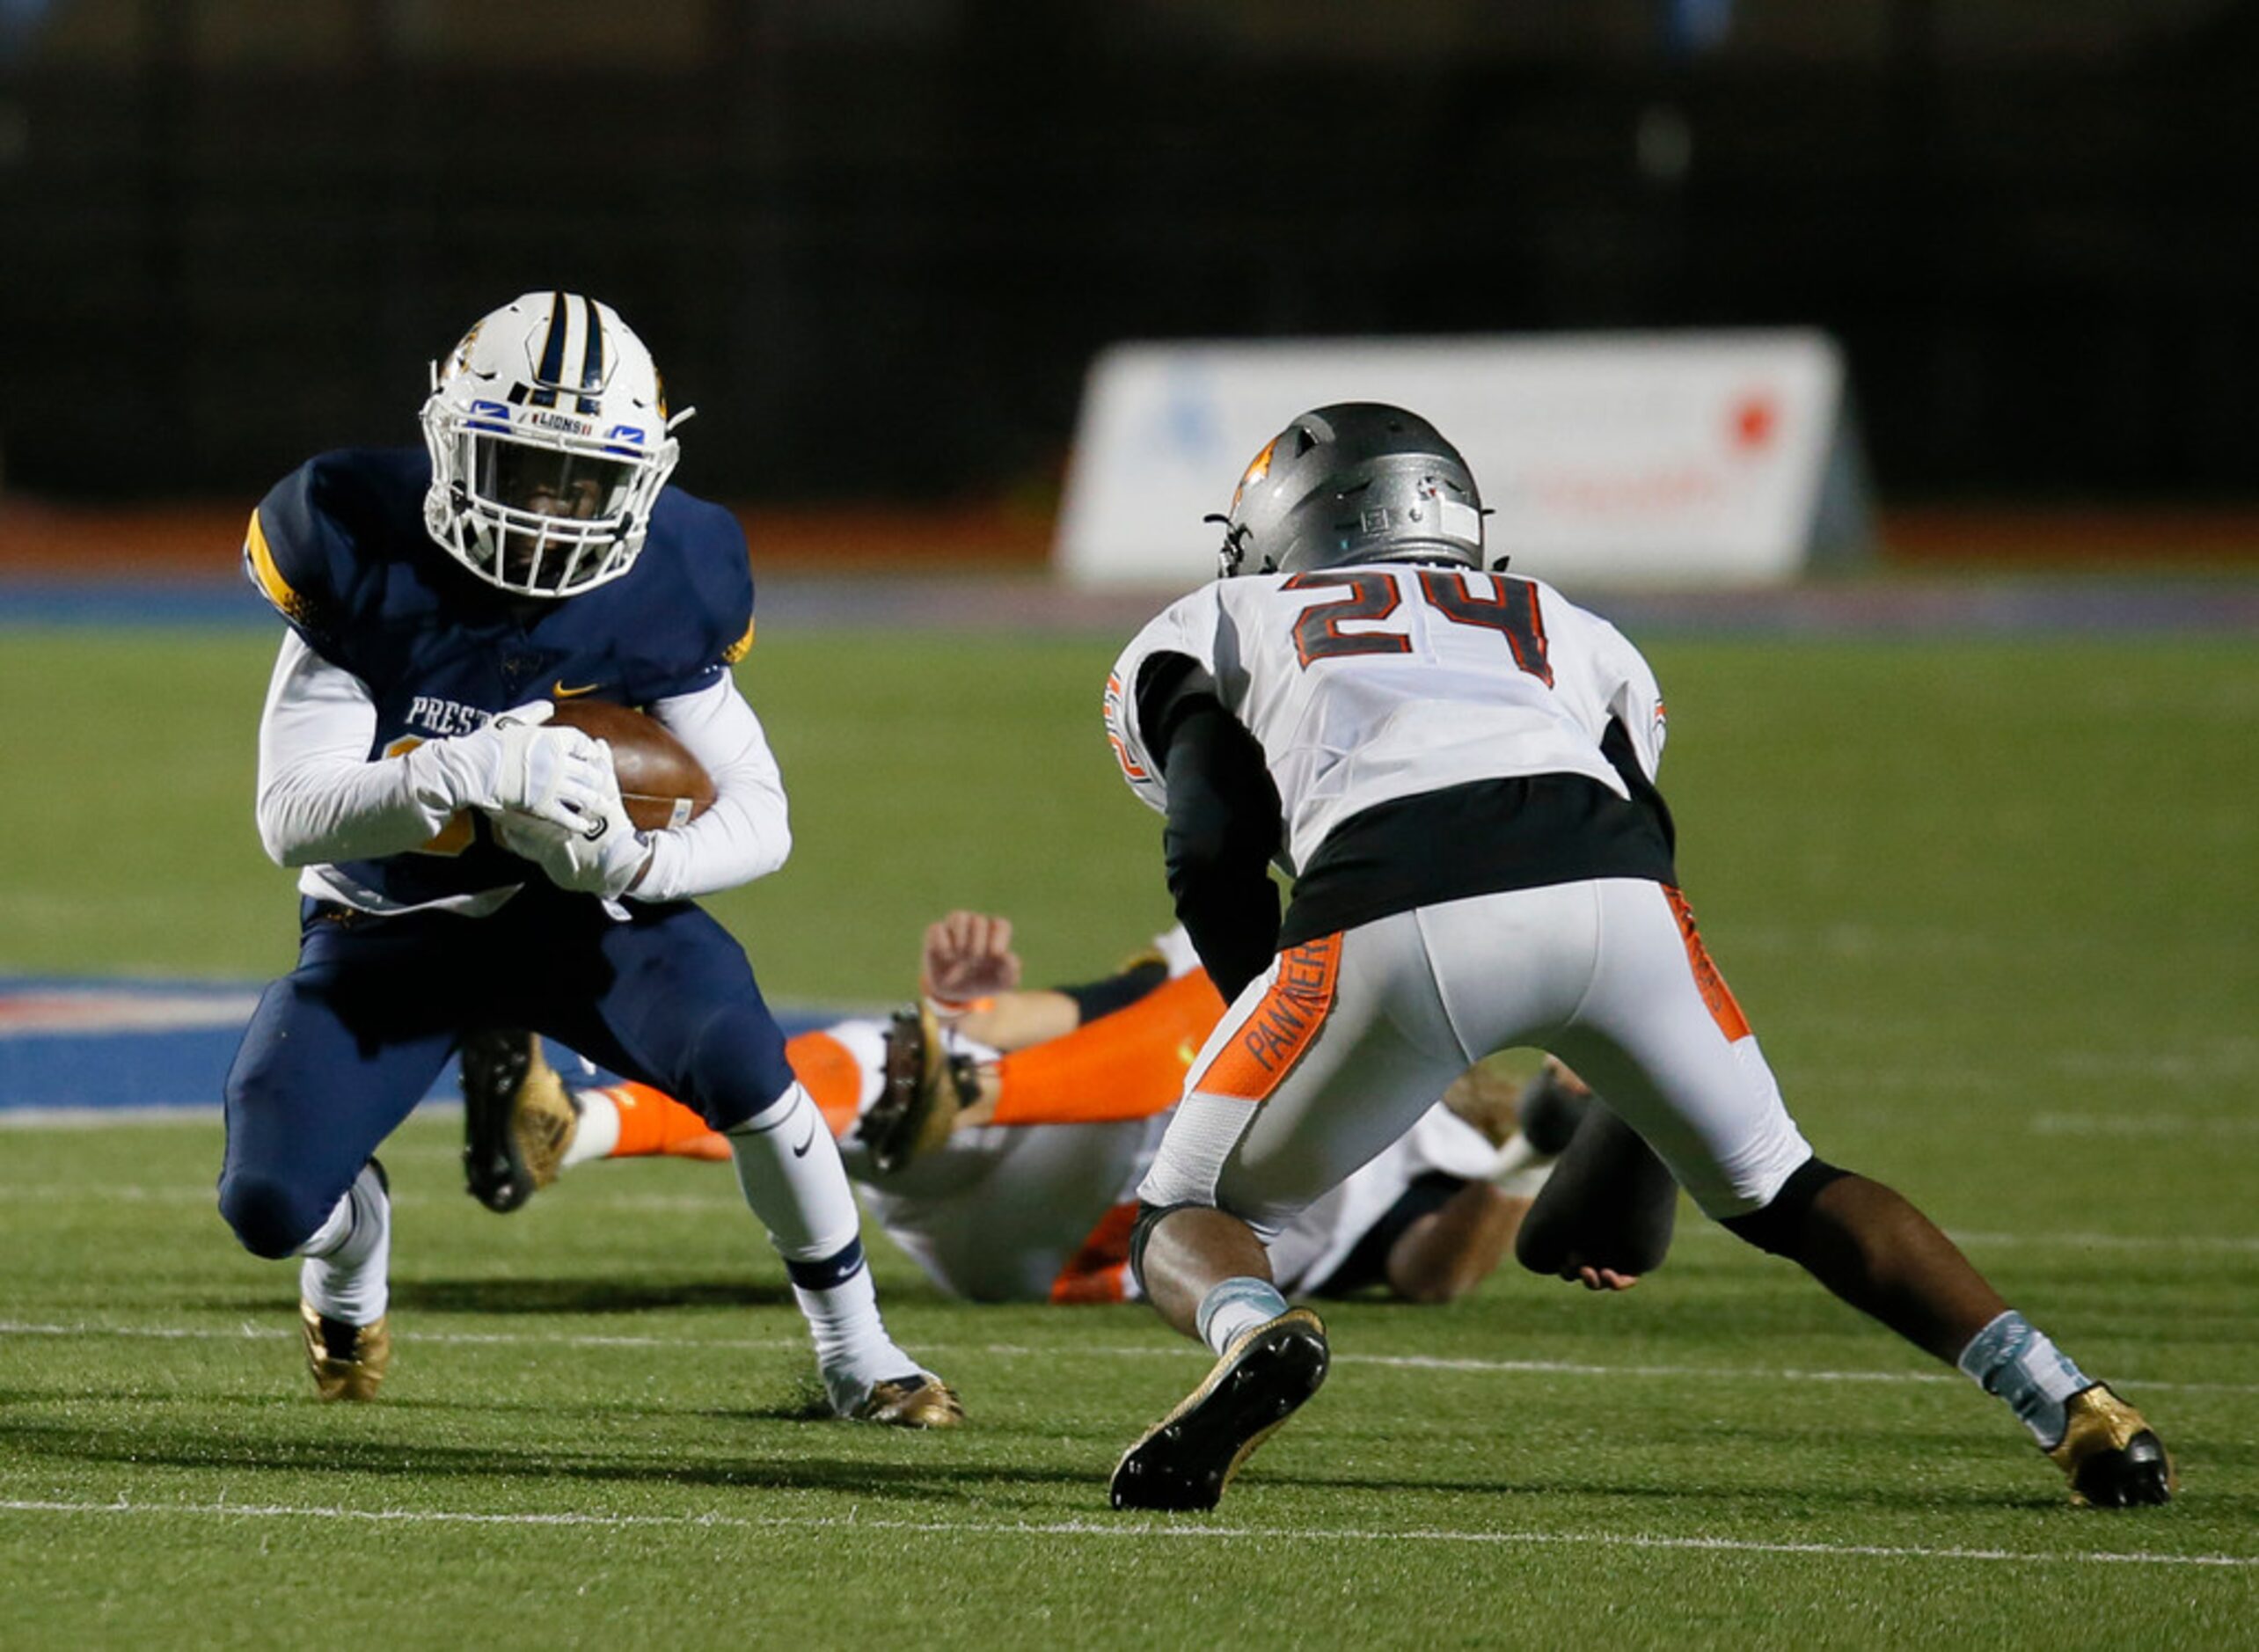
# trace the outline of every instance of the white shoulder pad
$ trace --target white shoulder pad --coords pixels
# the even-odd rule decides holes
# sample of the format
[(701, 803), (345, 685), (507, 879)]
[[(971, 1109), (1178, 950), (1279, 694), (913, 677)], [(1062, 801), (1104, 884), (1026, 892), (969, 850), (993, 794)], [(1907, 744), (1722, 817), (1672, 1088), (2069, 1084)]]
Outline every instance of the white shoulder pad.
[(1121, 654), (1108, 677), (1103, 704), (1108, 738), (1125, 779), (1138, 798), (1158, 812), (1166, 813), (1166, 789), (1158, 755), (1150, 750), (1139, 724), (1137, 691), (1141, 672), (1157, 655), (1182, 654), (1212, 674), (1217, 617), (1214, 586), (1206, 586), (1180, 599), (1147, 625)]
[(1590, 731), (1596, 741), (1605, 735), (1606, 721), (1620, 722), (1628, 735), (1642, 771), (1651, 782), (1656, 777), (1666, 734), (1664, 705), (1654, 673), (1636, 647), (1608, 620), (1572, 603), (1550, 587), (1538, 582), (1549, 636), (1560, 640), (1552, 654), (1557, 670), (1574, 674), (1573, 683), (1557, 684), (1557, 690), (1596, 720)]

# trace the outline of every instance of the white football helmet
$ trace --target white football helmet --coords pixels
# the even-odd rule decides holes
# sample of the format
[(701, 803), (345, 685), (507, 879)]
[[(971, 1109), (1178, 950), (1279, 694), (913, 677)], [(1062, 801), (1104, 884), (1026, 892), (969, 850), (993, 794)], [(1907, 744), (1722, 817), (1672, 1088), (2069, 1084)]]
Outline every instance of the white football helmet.
[(431, 537), (473, 574), (507, 592), (555, 598), (584, 591), (626, 574), (644, 545), (652, 508), (679, 455), (671, 430), (695, 410), (669, 417), (660, 377), (647, 349), (610, 305), (564, 292), (532, 292), (484, 317), (433, 369), (433, 389), (420, 417), (433, 467), (424, 517)]

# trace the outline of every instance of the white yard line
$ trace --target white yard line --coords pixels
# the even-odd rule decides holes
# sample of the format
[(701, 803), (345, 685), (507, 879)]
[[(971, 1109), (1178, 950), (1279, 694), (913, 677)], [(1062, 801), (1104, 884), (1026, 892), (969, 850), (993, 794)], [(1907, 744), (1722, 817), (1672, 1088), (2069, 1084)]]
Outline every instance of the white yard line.
[[(1947, 1371), (1809, 1370), (1795, 1368), (1728, 1367), (1370, 1354), (1334, 1351), (1333, 1364), (1500, 1376), (1523, 1375), (1712, 1380), (1731, 1382), (1959, 1385), (1969, 1379)], [(407, 1340), (433, 1346), (508, 1346), (805, 1353), (805, 1337), (717, 1338), (580, 1334), (553, 1335), (416, 1330)], [(299, 1334), (292, 1326), (244, 1324), (232, 1328), (146, 1327), (0, 1320), (0, 1336), (108, 1337), (165, 1341), (296, 1340)], [(1206, 1360), (1209, 1355), (1193, 1344), (1038, 1346), (920, 1341), (921, 1351), (938, 1357), (955, 1356), (1055, 1360), (1062, 1358)], [(2259, 1395), (2259, 1382), (2170, 1381), (2114, 1372), (2112, 1378), (2131, 1390)]]
[(2243, 1569), (2259, 1567), (2259, 1555), (2153, 1553), (2112, 1551), (2048, 1552), (1934, 1546), (1861, 1545), (1618, 1533), (1513, 1531), (1224, 1526), (1208, 1524), (1075, 1520), (1054, 1522), (918, 1521), (852, 1517), (644, 1516), (573, 1511), (512, 1513), (320, 1506), (128, 1502), (91, 1502), (0, 1499), (0, 1512), (38, 1515), (360, 1521), (375, 1524), (567, 1528), (651, 1528), (881, 1532), (941, 1536), (1074, 1538), (1213, 1541), (1561, 1546), (1890, 1560), (1940, 1560), (2020, 1564), (2142, 1565)]

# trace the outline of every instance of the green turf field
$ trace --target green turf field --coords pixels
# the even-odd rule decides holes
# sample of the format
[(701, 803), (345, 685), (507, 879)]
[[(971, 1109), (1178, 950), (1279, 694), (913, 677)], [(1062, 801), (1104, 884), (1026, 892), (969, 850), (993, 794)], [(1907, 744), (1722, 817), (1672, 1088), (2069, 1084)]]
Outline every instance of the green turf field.
[[(318, 1407), (293, 1344), (291, 1270), (241, 1254), (211, 1210), (216, 1119), (0, 1131), (0, 1645), (374, 1643), (674, 1646), (1878, 1645), (2220, 1647), (2259, 1645), (2259, 818), (2243, 769), (2259, 715), (2259, 655), (2237, 639), (1841, 644), (1668, 640), (1651, 646), (1675, 729), (1664, 770), (1691, 897), (1805, 1128), (1828, 1155), (1899, 1184), (1956, 1232), (2015, 1303), (2142, 1403), (2182, 1459), (2182, 1500), (2129, 1517), (2076, 1512), (2006, 1411), (1690, 1213), (1669, 1266), (1621, 1299), (1503, 1274), (1455, 1307), (1335, 1306), (1334, 1378), (1209, 1517), (1115, 1517), (1102, 1488), (1118, 1450), (1205, 1366), (1143, 1309), (969, 1309), (940, 1300), (894, 1254), (880, 1257), (893, 1329), (961, 1389), (972, 1425), (930, 1439), (808, 1420), (813, 1368), (781, 1277), (724, 1170), (670, 1162), (586, 1169), (507, 1219), (463, 1197), (450, 1117), (416, 1121), (385, 1151), (397, 1199), (394, 1376), (376, 1407)], [(768, 720), (793, 793), (800, 849), (780, 877), (719, 903), (780, 1001), (868, 1005), (906, 991), (918, 925), (954, 902), (1013, 912), (1036, 977), (1098, 972), (1165, 920), (1156, 823), (1115, 778), (1095, 710), (1113, 640), (765, 636), (742, 679)], [(13, 797), (0, 874), (0, 971), (252, 977), (288, 964), (293, 902), (250, 830), (251, 742), (273, 640), (252, 632), (0, 632)]]

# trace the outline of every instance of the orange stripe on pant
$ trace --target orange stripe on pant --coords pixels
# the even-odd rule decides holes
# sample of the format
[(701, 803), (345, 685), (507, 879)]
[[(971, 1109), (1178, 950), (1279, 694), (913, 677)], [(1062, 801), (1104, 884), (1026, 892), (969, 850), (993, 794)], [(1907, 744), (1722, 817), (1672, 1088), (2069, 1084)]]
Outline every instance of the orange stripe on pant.
[(1203, 1094), (1230, 1097), (1260, 1103), (1267, 1099), (1308, 1049), (1334, 1000), (1342, 938), (1338, 932), (1298, 945), (1281, 954), (1265, 995), (1190, 1086)]
[(1665, 885), (1663, 889), (1676, 917), (1696, 984), (1713, 1019), (1730, 1042), (1750, 1036), (1751, 1029), (1723, 978), (1706, 950), (1690, 908), (1679, 889)]
[(1195, 971), (1166, 983), (1145, 997), (1049, 1042), (1007, 1054), (996, 1065), (999, 1088), (993, 1122), (1000, 1125), (1108, 1122), (1147, 1116), (1175, 1105), (1181, 1096), (1185, 1073), (1225, 1008), (1204, 972)]

